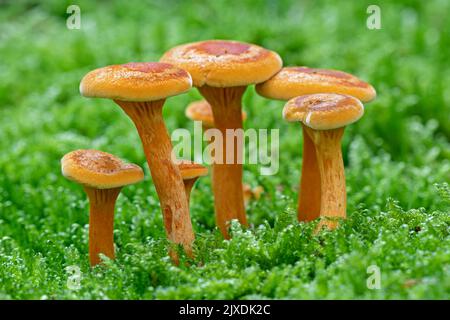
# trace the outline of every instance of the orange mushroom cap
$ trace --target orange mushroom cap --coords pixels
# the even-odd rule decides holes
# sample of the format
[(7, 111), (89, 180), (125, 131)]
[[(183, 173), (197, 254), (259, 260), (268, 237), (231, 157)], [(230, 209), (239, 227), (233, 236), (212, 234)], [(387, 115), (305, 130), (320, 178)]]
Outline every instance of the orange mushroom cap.
[(178, 160), (177, 164), (181, 174), (183, 180), (187, 180), (200, 177), (202, 176), (206, 176), (208, 173), (208, 169), (204, 166), (188, 160)]
[(126, 163), (122, 160), (108, 153), (96, 150), (77, 150), (69, 153), (64, 156), (61, 161), (62, 170), (62, 174), (67, 178), (83, 185), (100, 189), (110, 189), (132, 184), (142, 181), (144, 177), (144, 173), (140, 167), (134, 164)]
[(361, 118), (364, 112), (364, 106), (359, 100), (354, 97), (346, 95), (322, 93), (324, 94), (318, 94), (306, 95), (294, 98), (288, 101), (284, 107), (283, 112), (283, 118), (288, 121), (298, 121), (313, 129), (320, 130), (329, 130), (339, 128), (355, 122)]
[(163, 55), (160, 61), (174, 64), (188, 71), (192, 75), (194, 86), (199, 87), (206, 85), (214, 87), (223, 87), (244, 86), (262, 82), (268, 79), (281, 69), (282, 63), (280, 56), (276, 53), (256, 45), (236, 41), (216, 40), (209, 40), (198, 42), (190, 43), (178, 46), (171, 49)]
[(256, 86), (256, 91), (263, 96), (271, 99), (288, 100), (301, 95), (321, 93), (332, 93), (345, 94), (353, 96), (364, 102), (368, 102), (376, 97), (376, 91), (371, 85), (361, 80), (355, 76), (341, 71), (324, 69), (320, 69), (304, 67), (285, 67), (274, 76), (267, 81)]
[(151, 101), (163, 99), (172, 96), (180, 94), (189, 90), (192, 86), (192, 79), (188, 72), (172, 65), (167, 63), (152, 62), (138, 63), (132, 62), (125, 64), (108, 66), (91, 71), (84, 76), (80, 84), (80, 91), (83, 96), (103, 98), (126, 101)]

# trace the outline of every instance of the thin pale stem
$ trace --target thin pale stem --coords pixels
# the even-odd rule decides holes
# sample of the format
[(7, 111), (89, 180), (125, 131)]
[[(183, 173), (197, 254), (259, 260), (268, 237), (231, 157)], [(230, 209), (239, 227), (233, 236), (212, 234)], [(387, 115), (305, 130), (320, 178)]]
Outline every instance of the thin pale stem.
[(330, 229), (336, 228), (338, 224), (338, 218), (346, 218), (346, 191), (344, 165), (342, 155), (341, 146), (341, 142), (344, 131), (344, 128), (340, 128), (331, 130), (315, 130), (307, 128), (308, 133), (315, 145), (316, 151), (317, 161), (320, 173), (321, 181), (321, 191), (320, 216), (322, 219), (318, 227), (326, 226)]
[(95, 266), (101, 262), (99, 254), (103, 254), (111, 259), (115, 258), (113, 233), (114, 219), (114, 210), (116, 200), (120, 192), (121, 188), (107, 189), (97, 189), (89, 187), (84, 187), (85, 191), (88, 196), (90, 205), (89, 230), (89, 256), (91, 266)]
[(189, 256), (193, 257), (192, 244), (195, 238), (189, 212), (188, 200), (186, 196), (182, 177), (177, 166), (173, 163), (171, 155), (172, 151), (172, 144), (166, 128), (162, 114), (164, 100), (148, 102), (133, 102), (115, 101), (134, 122), (140, 136), (145, 154), (151, 173), (153, 182), (160, 201), (166, 232), (168, 239), (174, 243), (183, 245), (186, 252)]
[(307, 133), (305, 128), (303, 125), (303, 154), (302, 169), (299, 193), (298, 216), (298, 221), (311, 221), (318, 218), (320, 215), (321, 191), (320, 178), (320, 173), (317, 161), (315, 146), (313, 142)]
[[(242, 129), (243, 127), (241, 99), (246, 87), (238, 87), (222, 88), (203, 86), (198, 89), (207, 101), (208, 101), (212, 108), (215, 126), (221, 133), (224, 141), (223, 146), (222, 159), (214, 159), (219, 163), (213, 163), (212, 173), (213, 183), (213, 190), (215, 202), (216, 222), (224, 237), (229, 238), (228, 228), (229, 222), (233, 219), (238, 219), (241, 224), (247, 226), (247, 220), (245, 212), (244, 200), (242, 187), (243, 173), (242, 163), (238, 162), (238, 151), (241, 152), (243, 147), (241, 140), (234, 138), (232, 142), (226, 138), (226, 129)], [(234, 145), (233, 151), (234, 155), (227, 155), (227, 145), (231, 143)], [(227, 157), (235, 159), (230, 163), (226, 163)]]

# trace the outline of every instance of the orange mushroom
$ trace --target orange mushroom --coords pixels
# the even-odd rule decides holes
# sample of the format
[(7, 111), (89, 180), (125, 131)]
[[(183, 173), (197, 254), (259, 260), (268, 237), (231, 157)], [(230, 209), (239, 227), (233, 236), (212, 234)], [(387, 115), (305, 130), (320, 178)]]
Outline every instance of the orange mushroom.
[(180, 160), (178, 163), (178, 167), (182, 176), (185, 188), (185, 192), (189, 203), (191, 191), (195, 183), (199, 177), (206, 176), (208, 173), (208, 169), (202, 165), (193, 162), (188, 160)]
[[(201, 121), (203, 129), (206, 130), (214, 127), (214, 123), (213, 112), (210, 104), (205, 100), (199, 100), (191, 103), (186, 107), (185, 113), (186, 117), (193, 121)], [(242, 119), (243, 123), (247, 118), (247, 115), (245, 111), (242, 111)]]
[[(188, 71), (192, 76), (194, 85), (211, 105), (214, 117), (214, 125), (222, 134), (225, 139), (227, 129), (242, 129), (242, 97), (248, 85), (259, 83), (267, 80), (281, 69), (282, 61), (278, 54), (255, 45), (234, 41), (212, 40), (181, 45), (171, 49), (162, 56), (161, 61), (173, 64)], [(237, 161), (238, 152), (242, 147), (235, 138), (231, 141), (224, 141), (221, 160), (216, 154), (213, 169), (213, 189), (217, 224), (225, 238), (229, 238), (228, 230), (228, 222), (233, 219), (238, 219), (242, 225), (247, 225), (242, 187), (242, 164)], [(227, 154), (227, 146), (235, 152), (231, 155)], [(225, 158), (233, 158), (232, 161), (225, 161)]]
[(341, 141), (344, 131), (344, 127), (359, 120), (362, 116), (364, 112), (364, 108), (361, 102), (352, 96), (328, 93), (329, 94), (316, 94), (306, 95), (294, 98), (288, 101), (283, 110), (283, 118), (288, 121), (293, 122), (302, 122), (306, 133), (311, 140), (314, 146), (319, 174), (321, 195), (320, 200), (320, 209), (319, 216), (321, 220), (319, 224), (319, 228), (323, 226), (333, 229), (338, 225), (337, 218), (346, 218), (346, 194), (344, 165), (342, 157), (341, 145)]
[[(212, 110), (210, 104), (205, 100), (201, 100), (190, 103), (186, 109), (185, 113), (188, 118), (194, 121), (202, 121), (202, 126), (205, 131), (209, 129), (214, 128), (214, 120)], [(243, 183), (243, 193), (244, 203), (245, 207), (253, 196), (252, 188), (247, 184)], [(246, 120), (247, 116), (246, 112), (242, 110), (242, 118), (243, 122)], [(211, 141), (208, 142), (211, 143)]]
[[(323, 93), (330, 93), (345, 94), (356, 97), (363, 102), (367, 102), (375, 98), (376, 92), (374, 88), (369, 84), (350, 74), (341, 71), (326, 69), (320, 69), (304, 67), (285, 67), (273, 77), (267, 81), (256, 86), (256, 91), (261, 95), (268, 98), (282, 100), (288, 100), (298, 96), (310, 94)], [(303, 124), (303, 159), (298, 202), (298, 217), (299, 221), (310, 221), (319, 217), (321, 210), (320, 206), (321, 202), (321, 197), (320, 174), (314, 144), (307, 133)]]
[(159, 197), (166, 231), (169, 240), (174, 243), (183, 245), (187, 254), (192, 256), (192, 244), (195, 239), (190, 218), (187, 198), (184, 192), (183, 180), (176, 164), (172, 163), (172, 144), (166, 128), (162, 114), (162, 108), (167, 97), (177, 95), (187, 91), (191, 88), (192, 82), (190, 75), (185, 71), (166, 63), (149, 62), (151, 63), (131, 63), (109, 66), (91, 71), (81, 80), (80, 89), (82, 96), (113, 99), (125, 112), (134, 123), (140, 136), (155, 187)]
[(90, 206), (89, 229), (89, 253), (90, 263), (93, 267), (101, 262), (99, 254), (103, 254), (113, 260), (115, 256), (113, 235), (114, 209), (116, 200), (123, 186), (133, 184), (142, 181), (144, 176), (142, 169), (137, 165), (126, 163), (122, 160), (110, 154), (95, 150), (78, 150), (68, 153), (61, 159), (62, 173), (65, 177), (82, 185), (89, 199)]
[(249, 185), (245, 183), (243, 184), (244, 200), (246, 206), (253, 200), (259, 200), (261, 196), (261, 195), (264, 191), (263, 187), (262, 186), (258, 186), (253, 188)]

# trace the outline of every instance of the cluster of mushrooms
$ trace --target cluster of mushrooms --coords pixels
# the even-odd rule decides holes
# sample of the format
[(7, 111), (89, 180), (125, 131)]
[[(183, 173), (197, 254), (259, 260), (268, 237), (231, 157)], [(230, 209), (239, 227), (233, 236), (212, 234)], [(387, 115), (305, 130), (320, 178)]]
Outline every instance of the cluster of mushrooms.
[[(303, 130), (303, 163), (299, 190), (298, 221), (310, 221), (320, 218), (319, 227), (336, 228), (339, 219), (346, 218), (346, 196), (344, 167), (341, 150), (341, 140), (346, 126), (356, 121), (363, 115), (364, 109), (362, 103), (375, 99), (376, 93), (373, 87), (354, 76), (340, 71), (299, 67), (282, 67), (282, 60), (277, 53), (256, 45), (233, 41), (210, 40), (181, 45), (173, 48), (164, 54), (159, 62), (129, 63), (104, 67), (89, 72), (81, 81), (80, 91), (83, 96), (112, 99), (134, 123), (140, 137), (156, 191), (159, 198), (165, 229), (169, 242), (174, 245), (181, 245), (187, 255), (194, 258), (193, 244), (195, 238), (190, 217), (189, 203), (190, 193), (197, 178), (208, 174), (208, 169), (202, 165), (186, 160), (176, 162), (172, 160), (172, 145), (163, 119), (162, 110), (166, 98), (187, 92), (194, 85), (205, 99), (190, 104), (186, 110), (186, 116), (193, 120), (202, 121), (204, 131), (213, 128), (219, 130), (225, 138), (227, 129), (241, 129), (246, 116), (242, 109), (242, 97), (248, 86), (255, 84), (257, 93), (267, 98), (287, 101), (283, 111), (283, 118), (288, 121), (301, 122)], [(144, 174), (139, 166), (127, 163), (111, 154), (95, 150), (76, 150), (65, 155), (62, 160), (62, 171), (64, 176), (83, 185), (90, 202), (89, 237), (89, 253), (91, 266), (101, 262), (99, 253), (114, 259), (113, 222), (115, 202), (122, 187), (143, 180)], [(252, 190), (244, 184), (242, 164), (237, 163), (236, 158), (230, 163), (213, 154), (212, 182), (216, 223), (225, 239), (230, 237), (228, 228), (231, 220), (236, 219), (244, 226), (248, 225), (245, 209), (245, 203), (251, 193), (257, 199), (262, 190)], [(227, 146), (231, 141), (224, 141), (222, 157), (231, 156)], [(174, 262), (178, 264), (178, 253), (171, 247), (169, 253)], [(239, 146), (236, 139), (232, 156), (236, 157)]]

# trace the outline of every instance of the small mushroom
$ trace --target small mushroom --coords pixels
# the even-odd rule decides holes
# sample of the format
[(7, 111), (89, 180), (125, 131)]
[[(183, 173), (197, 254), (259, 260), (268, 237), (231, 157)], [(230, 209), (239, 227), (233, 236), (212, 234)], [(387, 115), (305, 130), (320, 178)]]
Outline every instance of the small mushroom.
[(261, 196), (261, 195), (264, 191), (263, 187), (262, 186), (258, 186), (252, 189), (252, 187), (248, 184), (244, 183), (243, 186), (244, 200), (246, 207), (250, 202), (252, 200), (259, 200)]
[(195, 183), (199, 177), (206, 176), (208, 173), (208, 169), (202, 165), (193, 162), (188, 160), (180, 160), (178, 163), (178, 167), (182, 176), (185, 188), (185, 192), (189, 203), (191, 191)]
[[(278, 54), (274, 52), (255, 45), (235, 41), (209, 40), (181, 45), (171, 49), (162, 56), (161, 61), (173, 64), (188, 71), (192, 76), (194, 85), (211, 105), (214, 117), (214, 126), (226, 137), (226, 129), (242, 129), (243, 125), (242, 116), (242, 97), (248, 85), (259, 83), (267, 80), (281, 69), (282, 61)], [(213, 167), (213, 190), (215, 201), (216, 220), (221, 231), (225, 238), (229, 238), (228, 230), (228, 222), (233, 219), (238, 219), (242, 225), (247, 225), (242, 188), (242, 181), (243, 175), (242, 164), (237, 161), (238, 150), (243, 147), (236, 141), (225, 141), (222, 152), (223, 160), (216, 155)], [(235, 152), (227, 155), (227, 146)], [(231, 161), (225, 161), (225, 157), (234, 159)]]
[(294, 98), (288, 101), (283, 110), (283, 118), (290, 122), (298, 121), (303, 123), (306, 133), (314, 145), (319, 173), (321, 194), (320, 203), (320, 212), (319, 216), (322, 218), (319, 224), (319, 229), (323, 226), (333, 229), (337, 226), (337, 222), (336, 218), (346, 218), (346, 194), (344, 165), (342, 157), (341, 145), (341, 141), (344, 131), (344, 127), (359, 120), (362, 116), (364, 112), (364, 108), (361, 102), (352, 96), (328, 93), (324, 94), (316, 94), (306, 95)]
[[(193, 121), (202, 121), (202, 126), (204, 130), (214, 128), (214, 121), (213, 114), (211, 106), (207, 101), (203, 99), (203, 100), (194, 101), (187, 106), (185, 113), (186, 117)], [(245, 111), (242, 111), (242, 119), (243, 123), (247, 118), (247, 115)]]
[[(350, 74), (341, 71), (326, 69), (322, 69), (303, 67), (285, 67), (273, 77), (267, 81), (256, 86), (256, 91), (261, 95), (270, 99), (287, 100), (303, 95), (321, 93), (330, 93), (345, 94), (356, 97), (363, 102), (367, 102), (375, 98), (376, 92), (374, 88), (369, 84)], [(305, 126), (303, 126), (303, 159), (298, 202), (298, 219), (301, 221), (310, 221), (319, 217), (320, 211), (321, 196), (320, 175), (314, 145), (305, 130)]]
[(264, 192), (264, 188), (261, 186), (257, 186), (253, 188), (252, 191), (253, 198), (256, 200), (258, 200), (262, 197), (261, 196)]
[(244, 202), (245, 206), (247, 206), (251, 199), (253, 195), (252, 194), (252, 190), (250, 185), (245, 183), (243, 184), (243, 188)]
[(111, 259), (115, 258), (113, 232), (115, 202), (123, 186), (129, 185), (142, 181), (144, 177), (142, 169), (138, 165), (126, 163), (122, 160), (110, 154), (95, 150), (77, 150), (69, 153), (64, 156), (61, 161), (62, 173), (65, 177), (82, 185), (89, 199), (90, 206), (89, 229), (89, 253), (90, 263), (93, 267), (101, 262), (99, 254), (103, 254)]
[(125, 112), (134, 123), (140, 136), (156, 190), (160, 201), (166, 232), (169, 240), (174, 243), (183, 245), (187, 255), (192, 256), (192, 243), (195, 239), (190, 218), (187, 198), (184, 192), (183, 180), (176, 164), (172, 163), (172, 144), (166, 128), (162, 114), (163, 106), (166, 98), (186, 92), (191, 88), (192, 82), (190, 75), (185, 71), (166, 63), (148, 62), (150, 63), (129, 63), (121, 65), (113, 65), (91, 71), (81, 80), (80, 91), (83, 96), (113, 99)]
[(193, 121), (201, 121), (203, 129), (206, 130), (214, 127), (214, 121), (212, 112), (210, 104), (205, 100), (198, 100), (200, 101), (195, 101), (189, 104), (186, 109), (185, 112), (186, 117)]

